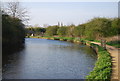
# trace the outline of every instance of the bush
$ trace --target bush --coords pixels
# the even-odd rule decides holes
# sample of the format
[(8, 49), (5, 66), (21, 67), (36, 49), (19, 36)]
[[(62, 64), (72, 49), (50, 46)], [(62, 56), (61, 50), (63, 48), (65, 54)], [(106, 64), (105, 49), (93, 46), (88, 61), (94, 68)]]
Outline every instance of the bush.
[(95, 79), (97, 81), (104, 80), (109, 81), (110, 79), (112, 68), (111, 70), (112, 67), (111, 58), (109, 53), (100, 46), (95, 44), (91, 43), (92, 46), (94, 46), (98, 47), (98, 58), (94, 68), (93, 71), (92, 70), (88, 76), (86, 76), (86, 77), (88, 81), (91, 80)]
[(25, 34), (25, 32), (24, 25), (20, 19), (11, 17), (11, 16), (3, 14), (2, 17), (2, 28), (3, 26), (2, 31), (2, 41), (3, 47), (4, 47), (13, 46), (11, 47), (18, 45), (19, 45), (24, 42)]
[(67, 32), (66, 34), (67, 28), (68, 27), (61, 27), (57, 30), (57, 34), (60, 36), (66, 36)]
[(50, 27), (46, 28), (46, 35), (48, 36), (52, 36), (57, 35), (57, 31), (59, 27), (57, 26), (48, 26)]

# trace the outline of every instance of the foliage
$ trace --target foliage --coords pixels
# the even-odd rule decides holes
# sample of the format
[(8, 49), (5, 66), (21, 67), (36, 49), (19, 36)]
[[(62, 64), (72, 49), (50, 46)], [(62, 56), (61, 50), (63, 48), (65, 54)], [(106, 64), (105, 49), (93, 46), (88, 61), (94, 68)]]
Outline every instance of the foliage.
[[(120, 20), (119, 18), (95, 18), (93, 19), (92, 19), (89, 21), (83, 24), (81, 24), (77, 26), (76, 26), (72, 24), (73, 25), (58, 27), (60, 26), (50, 26), (46, 28), (46, 30), (45, 35), (48, 36), (67, 37), (72, 37), (74, 38), (79, 37), (81, 39), (85, 39), (90, 41), (99, 42), (101, 42), (99, 41), (103, 38), (114, 36), (120, 34), (120, 22), (119, 24)], [(119, 46), (117, 43), (116, 44)], [(40, 33), (39, 31), (38, 33)], [(66, 40), (65, 38), (64, 40)]]
[(120, 34), (120, 18), (115, 18), (113, 19), (112, 20), (112, 25), (111, 23), (112, 29), (112, 35), (115, 35)]
[(60, 36), (66, 36), (67, 32), (65, 31), (67, 31), (67, 27), (63, 26), (64, 27), (60, 27), (57, 31), (57, 34)]
[(63, 39), (65, 41), (71, 41), (71, 42), (76, 38), (70, 37), (63, 37), (60, 39)]
[(66, 34), (67, 32), (66, 36), (73, 37), (74, 37), (73, 30), (74, 32), (75, 25), (71, 24), (73, 25), (67, 26), (67, 29)]
[(109, 45), (114, 46), (118, 48), (120, 48), (120, 41), (111, 41), (106, 43)]
[(85, 38), (89, 40), (99, 40), (104, 37), (108, 37), (119, 34), (120, 26), (119, 27), (120, 23), (119, 24), (120, 19), (118, 18), (112, 18), (114, 19), (110, 18), (95, 18), (91, 20), (86, 23), (78, 25), (78, 26), (73, 25), (73, 24), (68, 26), (64, 26), (60, 27), (56, 26), (50, 26), (47, 28), (46, 35), (51, 36), (57, 35), (59, 36), (76, 37)]
[(4, 66), (8, 61), (9, 57), (9, 54), (12, 54), (21, 50), (22, 50), (23, 47), (24, 49), (24, 43), (25, 33), (24, 24), (22, 24), (22, 21), (20, 19), (11, 17), (11, 16), (4, 14), (2, 14), (2, 57), (3, 61), (2, 65)]
[(97, 81), (102, 80), (104, 80), (109, 81), (110, 79), (112, 69), (111, 68), (112, 66), (110, 54), (100, 46), (95, 44), (91, 43), (91, 46), (97, 47), (98, 49), (98, 58), (94, 68), (93, 71), (92, 70), (88, 76), (86, 76), (86, 77), (88, 81), (92, 81), (93, 79)]
[(96, 42), (102, 42), (99, 40), (91, 40), (87, 39), (85, 40)]
[(33, 34), (36, 36), (37, 35), (41, 35), (41, 36), (45, 33), (46, 29), (41, 27), (28, 27), (30, 28), (26, 28), (26, 33), (29, 37), (32, 33)]
[(13, 45), (20, 44), (24, 42), (25, 32), (24, 28), (24, 24), (22, 24), (21, 20), (17, 18), (13, 18), (8, 15), (4, 14), (2, 16), (2, 28), (3, 26), (2, 31), (2, 39), (3, 43), (2, 41), (4, 47), (4, 45), (8, 45), (6, 46), (10, 45)]
[(46, 37), (48, 38), (52, 39), (51, 38), (55, 40), (60, 40), (67, 41), (71, 41), (71, 42), (76, 38), (70, 37)]
[(111, 30), (112, 32), (111, 27), (111, 23), (110, 19), (102, 18), (95, 18), (93, 19), (87, 23), (86, 24), (85, 36), (88, 38), (94, 39), (104, 37), (110, 36), (111, 34)]
[(79, 25), (75, 27), (73, 32), (75, 37), (82, 37), (84, 34), (85, 29), (85, 25), (83, 24), (81, 25)]
[(48, 36), (52, 36), (57, 35), (57, 31), (59, 27), (57, 26), (48, 26), (50, 27), (46, 28), (46, 35)]

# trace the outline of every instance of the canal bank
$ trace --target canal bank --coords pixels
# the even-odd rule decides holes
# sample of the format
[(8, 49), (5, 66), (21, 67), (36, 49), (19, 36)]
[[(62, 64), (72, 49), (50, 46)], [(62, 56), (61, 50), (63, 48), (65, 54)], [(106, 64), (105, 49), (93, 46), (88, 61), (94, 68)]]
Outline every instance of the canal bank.
[(102, 79), (106, 80), (107, 79), (109, 81), (109, 80), (113, 80), (115, 78), (111, 78), (113, 77), (112, 73), (113, 75), (113, 64), (112, 59), (114, 59), (110, 57), (112, 57), (110, 53), (108, 53), (110, 52), (106, 50), (100, 46), (101, 45), (94, 42), (92, 42), (85, 40), (81, 40), (77, 38), (72, 38), (58, 37), (38, 37), (36, 38), (40, 38), (54, 40), (68, 41), (76, 43), (83, 44), (87, 45), (93, 48), (98, 55), (98, 58), (94, 68), (93, 71), (92, 70), (88, 76), (86, 76), (86, 79), (93, 79), (91, 80), (96, 79)]

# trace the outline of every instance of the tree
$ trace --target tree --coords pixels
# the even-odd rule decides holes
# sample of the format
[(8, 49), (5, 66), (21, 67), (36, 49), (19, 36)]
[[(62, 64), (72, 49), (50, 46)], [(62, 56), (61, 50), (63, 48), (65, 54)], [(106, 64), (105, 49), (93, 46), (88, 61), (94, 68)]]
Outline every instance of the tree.
[(57, 26), (50, 26), (46, 28), (46, 35), (51, 36), (57, 35), (57, 31), (59, 27)]
[(2, 34), (3, 46), (5, 43), (5, 45), (9, 44), (10, 46), (11, 44), (14, 45), (19, 44), (23, 42), (24, 42), (25, 34), (24, 25), (21, 21), (21, 20), (17, 18), (13, 18), (8, 15), (4, 14), (2, 16)]
[(61, 36), (66, 36), (67, 31), (66, 33), (67, 29), (67, 27), (63, 26), (64, 27), (60, 27), (57, 32), (58, 35)]
[(43, 35), (45, 33), (46, 29), (41, 27), (28, 27), (30, 28), (26, 28), (26, 34), (29, 36), (34, 33), (34, 35), (37, 35), (35, 36), (39, 35)]
[(73, 32), (74, 34), (74, 36), (79, 37), (83, 37), (84, 36), (85, 26), (86, 25), (82, 24), (80, 25), (79, 25), (75, 27)]
[(7, 5), (6, 12), (11, 16), (14, 18), (18, 18), (22, 20), (22, 21), (26, 21), (26, 23), (29, 19), (28, 14), (27, 16), (28, 11), (20, 5), (20, 2), (8, 2)]
[(76, 25), (72, 24), (71, 25), (67, 27), (67, 35), (71, 37), (75, 36), (74, 35), (73, 33), (75, 26)]
[(113, 19), (112, 20), (112, 25), (111, 23), (112, 29), (112, 35), (116, 35), (120, 34), (120, 18), (115, 18)]
[(91, 38), (89, 39), (94, 39), (98, 38), (98, 39), (102, 37), (107, 37), (111, 35), (111, 20), (106, 18), (95, 18), (93, 19), (87, 23), (86, 22), (85, 33), (86, 37)]

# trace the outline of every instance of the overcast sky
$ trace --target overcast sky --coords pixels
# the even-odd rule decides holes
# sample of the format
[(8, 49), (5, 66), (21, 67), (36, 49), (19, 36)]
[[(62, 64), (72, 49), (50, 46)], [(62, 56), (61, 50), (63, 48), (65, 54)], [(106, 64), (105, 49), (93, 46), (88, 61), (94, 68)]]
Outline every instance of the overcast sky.
[(44, 24), (55, 25), (59, 22), (63, 22), (63, 24), (68, 25), (68, 24), (72, 24), (72, 23), (76, 25), (87, 22), (89, 20), (95, 17), (105, 17), (110, 18), (117, 17), (118, 15), (118, 2), (23, 2), (22, 5), (27, 8), (29, 12), (30, 20), (29, 24), (32, 25), (39, 24), (39, 26), (43, 26)]

